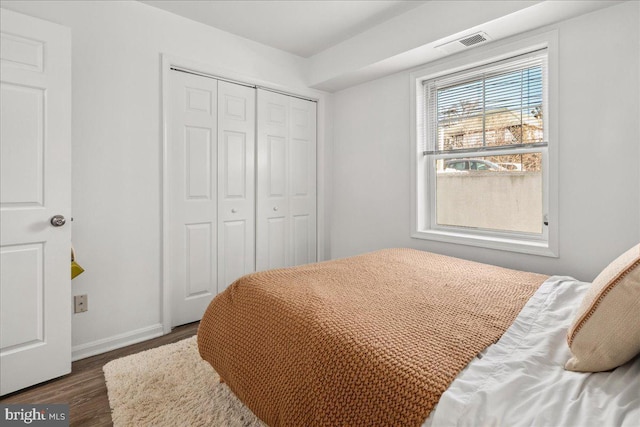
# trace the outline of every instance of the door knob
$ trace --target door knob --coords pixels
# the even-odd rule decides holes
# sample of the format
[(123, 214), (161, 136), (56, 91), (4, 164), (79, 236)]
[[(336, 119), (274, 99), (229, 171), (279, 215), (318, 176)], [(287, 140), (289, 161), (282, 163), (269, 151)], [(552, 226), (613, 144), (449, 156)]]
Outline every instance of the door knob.
[(237, 211), (237, 209), (233, 208), (231, 210), (232, 213), (236, 213)]
[(63, 226), (66, 222), (66, 219), (61, 215), (56, 215), (51, 218), (50, 223), (55, 227), (59, 227)]
[(273, 206), (273, 211), (278, 211), (278, 207), (276, 205), (274, 208)]

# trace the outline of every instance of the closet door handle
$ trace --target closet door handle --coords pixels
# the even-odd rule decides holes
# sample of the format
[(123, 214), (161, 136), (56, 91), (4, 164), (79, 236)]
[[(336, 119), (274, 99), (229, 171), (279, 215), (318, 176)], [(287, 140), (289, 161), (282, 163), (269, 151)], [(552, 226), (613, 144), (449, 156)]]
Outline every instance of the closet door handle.
[(276, 205), (274, 208), (273, 206), (273, 211), (278, 211), (278, 207)]
[(233, 208), (231, 209), (231, 213), (236, 213), (237, 211), (237, 209)]

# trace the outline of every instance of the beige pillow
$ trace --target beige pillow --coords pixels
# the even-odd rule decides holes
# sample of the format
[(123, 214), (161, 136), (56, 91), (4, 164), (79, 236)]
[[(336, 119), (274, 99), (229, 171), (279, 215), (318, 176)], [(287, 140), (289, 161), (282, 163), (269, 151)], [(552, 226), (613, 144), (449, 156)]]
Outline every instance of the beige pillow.
[(568, 332), (567, 339), (573, 357), (566, 363), (565, 368), (572, 371), (593, 372), (610, 370), (627, 362), (640, 352), (640, 244), (635, 246), (616, 259), (598, 275), (587, 292)]

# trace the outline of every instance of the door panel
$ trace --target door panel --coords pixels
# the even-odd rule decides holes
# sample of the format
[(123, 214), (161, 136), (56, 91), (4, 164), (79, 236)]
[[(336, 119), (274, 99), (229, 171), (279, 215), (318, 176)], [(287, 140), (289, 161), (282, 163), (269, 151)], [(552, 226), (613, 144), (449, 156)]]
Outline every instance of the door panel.
[(289, 188), (288, 166), (289, 148), (289, 97), (258, 89), (258, 112), (257, 181), (257, 198), (256, 212), (257, 216), (256, 245), (256, 267), (257, 271), (273, 268), (279, 268), (291, 265), (288, 242), (289, 226), (289, 206), (288, 202)]
[(257, 202), (256, 265), (257, 270), (262, 270), (316, 262), (316, 103), (259, 89), (258, 93)]
[(294, 266), (317, 261), (316, 197), (316, 103), (291, 97), (290, 103), (291, 107), (290, 148), (290, 202), (290, 214), (293, 219), (291, 225), (290, 242)]
[(223, 198), (228, 200), (235, 199), (246, 199), (246, 192), (247, 188), (246, 184), (246, 151), (247, 147), (246, 134), (242, 133), (227, 131), (223, 131), (223, 145), (222, 149), (224, 155), (222, 163), (224, 180), (223, 193)]
[(187, 187), (186, 190), (186, 200), (192, 200), (196, 199), (211, 200), (212, 196), (211, 188), (212, 184), (211, 154), (213, 142), (211, 129), (189, 126), (185, 126), (185, 136), (184, 140), (185, 144), (186, 160), (185, 170)]
[(310, 250), (310, 243), (309, 241), (311, 233), (310, 227), (311, 227), (310, 215), (303, 214), (305, 215), (297, 215), (293, 216), (292, 238), (293, 244), (293, 261), (295, 265), (307, 264), (315, 260)]
[(2, 268), (1, 278), (2, 283), (13, 283), (20, 282), (21, 287), (7, 286), (2, 288), (3, 292), (0, 304), (2, 324), (17, 324), (21, 327), (3, 328), (0, 337), (0, 348), (6, 351), (12, 350), (17, 351), (30, 345), (43, 343), (44, 317), (43, 297), (44, 293), (44, 282), (42, 274), (44, 263), (44, 250), (43, 243), (34, 243), (21, 245), (4, 246), (0, 252), (0, 264)]
[(199, 320), (213, 297), (242, 275), (255, 271), (255, 174), (255, 89), (214, 79), (172, 70), (170, 80), (168, 152), (167, 170), (169, 193), (167, 228), (170, 236), (168, 266), (170, 281), (172, 314), (170, 323), (174, 326)]
[(218, 127), (219, 144), (218, 149), (218, 174), (219, 178), (218, 225), (221, 234), (218, 243), (218, 276), (217, 291), (221, 292), (236, 279), (255, 270), (255, 96), (255, 89), (227, 82), (219, 81), (218, 86), (219, 90), (218, 99), (219, 114)]
[(310, 158), (310, 144), (308, 140), (292, 139), (291, 144), (291, 192), (292, 196), (302, 197), (309, 196), (310, 190), (309, 179), (311, 178), (308, 170)]
[[(219, 288), (221, 282), (225, 288), (238, 278), (248, 273), (246, 266), (248, 254), (253, 254), (253, 249), (247, 246), (247, 229), (250, 225), (244, 220), (238, 220), (234, 221), (224, 221), (224, 227), (221, 231), (221, 237), (223, 240), (224, 258), (225, 262), (221, 269), (224, 275), (219, 282)], [(251, 238), (250, 244), (253, 243)]]
[(276, 203), (283, 200), (287, 193), (286, 187), (287, 181), (287, 170), (286, 166), (287, 162), (287, 143), (286, 138), (277, 136), (269, 135), (267, 138), (268, 162), (267, 166), (268, 176), (268, 197)]
[(267, 269), (280, 268), (287, 265), (286, 250), (287, 250), (286, 227), (287, 222), (285, 216), (272, 216), (267, 219), (267, 223), (266, 248), (263, 248), (266, 265), (265, 263), (262, 269)]
[[(1, 14), (0, 84), (0, 186), (0, 394), (5, 394), (71, 372), (71, 286), (70, 282), (71, 150), (71, 36), (68, 28), (3, 9)], [(62, 215), (67, 218), (67, 225), (54, 228), (49, 221), (53, 215)]]
[(183, 297), (187, 300), (200, 297), (210, 297), (213, 293), (212, 283), (214, 283), (212, 273), (215, 269), (214, 261), (211, 256), (213, 228), (211, 223), (202, 223), (198, 224), (186, 224), (185, 236), (186, 238), (185, 253), (186, 259), (186, 289)]
[[(35, 40), (28, 37), (22, 37), (18, 35), (2, 32), (1, 39), (2, 63), (6, 66), (29, 71), (41, 73), (44, 71), (44, 63), (45, 41), (41, 40)], [(10, 16), (8, 19), (12, 19)]]
[(169, 259), (165, 261), (170, 264), (168, 282), (171, 289), (171, 324), (175, 326), (199, 320), (210, 301), (217, 293), (217, 159), (217, 81), (172, 70), (170, 78), (170, 91), (169, 110), (167, 174), (169, 178), (168, 205), (168, 220), (170, 245)]
[(40, 88), (31, 88), (9, 83), (1, 82), (0, 87), (0, 101), (2, 105), (2, 134), (8, 138), (15, 138), (21, 142), (17, 144), (2, 144), (0, 190), (0, 200), (3, 206), (42, 206), (44, 190), (43, 174), (44, 150), (44, 90)]

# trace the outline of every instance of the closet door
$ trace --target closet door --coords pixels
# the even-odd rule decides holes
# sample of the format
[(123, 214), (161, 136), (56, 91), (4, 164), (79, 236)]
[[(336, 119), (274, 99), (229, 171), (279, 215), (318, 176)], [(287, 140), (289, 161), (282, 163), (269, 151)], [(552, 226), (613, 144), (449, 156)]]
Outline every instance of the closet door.
[(255, 161), (255, 89), (231, 83), (220, 81), (218, 85), (218, 276), (217, 291), (221, 292), (236, 279), (255, 269)]
[(210, 78), (172, 70), (168, 118), (167, 176), (168, 186), (168, 217), (165, 222), (168, 232), (167, 284), (171, 291), (171, 325), (175, 326), (199, 320), (213, 297), (242, 275), (255, 270), (255, 89)]
[(289, 210), (291, 219), (289, 240), (290, 248), (291, 265), (300, 265), (317, 261), (317, 238), (316, 215), (317, 186), (316, 177), (316, 102), (289, 97), (290, 113), (289, 171), (290, 175), (289, 184)]
[(257, 185), (256, 212), (257, 217), (256, 242), (256, 270), (262, 270), (316, 262), (316, 103), (263, 90), (258, 90), (258, 109)]
[(169, 233), (168, 269), (169, 275), (166, 279), (171, 290), (171, 324), (175, 326), (199, 320), (210, 301), (217, 294), (218, 222), (218, 175), (217, 171), (218, 159), (217, 140), (218, 136), (217, 91), (218, 81), (177, 71), (171, 71), (171, 96), (169, 107), (167, 160), (168, 194), (168, 217), (165, 223)]

